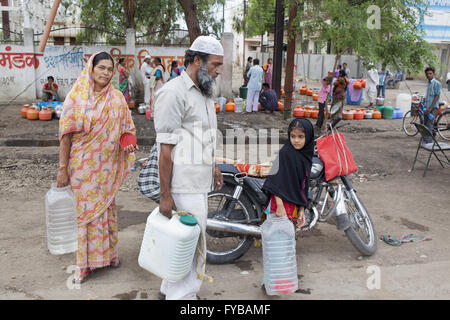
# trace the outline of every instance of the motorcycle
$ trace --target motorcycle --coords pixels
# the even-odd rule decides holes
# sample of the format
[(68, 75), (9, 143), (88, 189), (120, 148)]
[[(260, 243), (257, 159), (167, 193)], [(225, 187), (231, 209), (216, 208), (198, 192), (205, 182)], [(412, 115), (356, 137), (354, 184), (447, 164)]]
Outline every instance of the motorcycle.
[[(261, 224), (263, 220), (264, 210), (269, 200), (269, 195), (262, 190), (265, 178), (251, 177), (245, 173), (239, 172), (237, 168), (231, 164), (221, 163), (217, 165), (223, 174), (224, 184), (221, 190), (208, 193), (208, 206), (209, 210), (206, 229), (207, 237), (207, 262), (213, 264), (224, 264), (231, 263), (245, 254), (256, 240), (261, 237)], [(369, 256), (375, 253), (377, 246), (376, 236), (374, 225), (367, 209), (357, 194), (347, 176), (341, 176), (326, 182), (324, 164), (318, 155), (316, 148), (312, 163), (308, 201), (305, 211), (306, 224), (301, 228), (296, 230), (297, 235), (315, 227), (318, 222), (325, 222), (335, 215), (337, 229), (344, 232), (351, 243), (362, 255)], [(338, 122), (334, 122), (328, 125), (330, 129)]]

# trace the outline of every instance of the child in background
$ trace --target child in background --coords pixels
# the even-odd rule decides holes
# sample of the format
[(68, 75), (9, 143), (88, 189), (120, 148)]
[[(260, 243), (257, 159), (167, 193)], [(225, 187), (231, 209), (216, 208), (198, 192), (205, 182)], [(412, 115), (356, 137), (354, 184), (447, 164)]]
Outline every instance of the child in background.
[(332, 81), (332, 77), (328, 76), (324, 78), (323, 78), (321, 82), (322, 82), (322, 87), (318, 94), (318, 102), (319, 110), (318, 119), (315, 125), (315, 128), (316, 134), (320, 135), (323, 123), (324, 115), (324, 111), (330, 94)]
[(333, 120), (332, 125), (334, 126), (342, 118), (342, 114), (344, 107), (345, 100), (347, 87), (349, 83), (344, 70), (341, 70), (337, 79), (334, 84), (332, 95), (332, 105), (331, 110), (338, 109), (338, 111), (331, 115)]
[(264, 211), (267, 214), (275, 214), (279, 217), (287, 215), (297, 228), (300, 228), (306, 224), (305, 213), (305, 208), (308, 202), (308, 196), (309, 184), (308, 179), (311, 173), (312, 159), (314, 151), (314, 129), (312, 124), (308, 119), (298, 118), (292, 121), (288, 128), (288, 133), (289, 139), (280, 150), (276, 161), (263, 186), (263, 190), (267, 191), (270, 195), (270, 200)]

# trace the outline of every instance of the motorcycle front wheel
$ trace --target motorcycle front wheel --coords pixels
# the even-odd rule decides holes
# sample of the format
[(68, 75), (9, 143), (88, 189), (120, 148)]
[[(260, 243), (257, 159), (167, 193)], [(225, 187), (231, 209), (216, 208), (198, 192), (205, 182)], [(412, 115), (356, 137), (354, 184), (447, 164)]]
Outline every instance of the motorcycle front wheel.
[(377, 240), (374, 225), (368, 212), (364, 205), (357, 195), (355, 191), (344, 189), (343, 195), (347, 213), (352, 225), (345, 230), (347, 237), (354, 247), (365, 256), (370, 256), (374, 254), (377, 248)]
[[(247, 235), (242, 235), (206, 229), (207, 262), (213, 264), (227, 264), (231, 263), (246, 253), (254, 242), (254, 237)], [(225, 218), (225, 212), (227, 208), (231, 203), (235, 187), (232, 185), (226, 184), (221, 190), (211, 192), (208, 196), (208, 219), (215, 219), (223, 221), (248, 224), (253, 220), (257, 219), (257, 215), (251, 203), (243, 193), (236, 202), (229, 217)]]

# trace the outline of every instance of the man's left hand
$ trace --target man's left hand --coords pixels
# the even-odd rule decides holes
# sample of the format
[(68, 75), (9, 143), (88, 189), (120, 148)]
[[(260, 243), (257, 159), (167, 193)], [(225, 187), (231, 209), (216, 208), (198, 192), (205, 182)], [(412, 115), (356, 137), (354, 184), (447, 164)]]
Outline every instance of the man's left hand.
[(217, 165), (215, 166), (214, 179), (214, 191), (216, 191), (220, 190), (223, 186), (223, 176)]

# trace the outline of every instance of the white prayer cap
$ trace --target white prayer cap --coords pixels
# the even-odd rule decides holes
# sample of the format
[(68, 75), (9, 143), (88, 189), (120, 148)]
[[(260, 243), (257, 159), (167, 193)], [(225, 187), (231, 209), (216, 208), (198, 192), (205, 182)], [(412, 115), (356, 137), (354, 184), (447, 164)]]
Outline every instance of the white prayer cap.
[(144, 60), (149, 59), (151, 59), (151, 56), (150, 55), (146, 55), (144, 59)]
[(213, 37), (209, 36), (198, 36), (192, 44), (190, 48), (190, 50), (214, 55), (223, 56), (224, 54), (223, 48), (221, 44), (218, 40)]

